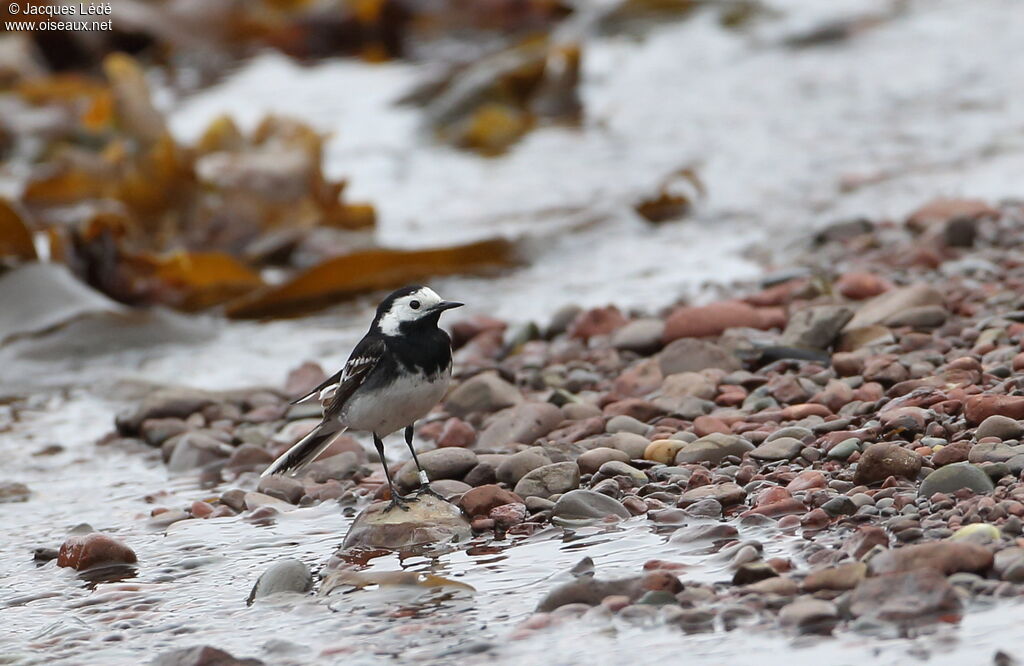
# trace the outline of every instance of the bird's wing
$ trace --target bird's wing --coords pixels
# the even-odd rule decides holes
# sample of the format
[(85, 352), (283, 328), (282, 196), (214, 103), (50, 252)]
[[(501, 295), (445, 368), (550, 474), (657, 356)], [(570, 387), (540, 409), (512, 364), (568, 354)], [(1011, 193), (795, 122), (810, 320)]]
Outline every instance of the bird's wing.
[(319, 400), (323, 400), (329, 396), (341, 381), (344, 373), (344, 368), (327, 379), (319, 385), (304, 395), (291, 401), (292, 405), (308, 401), (315, 397)]
[(342, 375), (324, 411), (325, 419), (337, 414), (351, 396), (363, 383), (373, 370), (377, 367), (387, 350), (385, 342), (379, 338), (364, 337), (355, 348), (342, 371)]
[(319, 402), (332, 401), (344, 386), (348, 395), (361, 383), (363, 378), (375, 367), (381, 355), (385, 350), (384, 342), (377, 338), (364, 337), (353, 350), (344, 367), (306, 394), (292, 401), (291, 404), (297, 404), (316, 398)]

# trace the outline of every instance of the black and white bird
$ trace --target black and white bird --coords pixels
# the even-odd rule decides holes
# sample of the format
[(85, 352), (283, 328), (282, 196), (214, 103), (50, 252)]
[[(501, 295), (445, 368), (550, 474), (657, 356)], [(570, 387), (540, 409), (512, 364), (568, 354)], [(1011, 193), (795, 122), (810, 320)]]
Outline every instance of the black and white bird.
[(414, 422), (427, 414), (443, 397), (450, 383), (452, 361), (451, 342), (447, 333), (437, 326), (442, 312), (464, 304), (444, 300), (430, 288), (423, 286), (409, 286), (394, 291), (379, 304), (369, 330), (353, 350), (344, 368), (295, 402), (317, 399), (324, 403), (324, 418), (311, 432), (271, 464), (261, 476), (299, 471), (318, 457), (336, 436), (349, 429), (370, 432), (384, 468), (392, 495), (392, 506), (405, 507), (405, 498), (397, 492), (385, 459), (382, 438), (402, 428), (419, 473), (420, 488), (429, 491), (427, 474), (420, 465), (412, 444)]

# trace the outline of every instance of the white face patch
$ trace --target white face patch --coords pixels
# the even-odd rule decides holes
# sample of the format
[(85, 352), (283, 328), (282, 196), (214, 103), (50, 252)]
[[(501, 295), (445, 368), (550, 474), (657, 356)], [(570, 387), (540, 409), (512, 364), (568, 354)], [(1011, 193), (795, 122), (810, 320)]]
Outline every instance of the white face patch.
[(423, 287), (415, 292), (395, 300), (388, 311), (380, 320), (379, 324), (381, 332), (386, 335), (398, 335), (400, 325), (405, 322), (415, 321), (423, 316), (434, 306), (444, 301), (438, 294), (428, 287)]

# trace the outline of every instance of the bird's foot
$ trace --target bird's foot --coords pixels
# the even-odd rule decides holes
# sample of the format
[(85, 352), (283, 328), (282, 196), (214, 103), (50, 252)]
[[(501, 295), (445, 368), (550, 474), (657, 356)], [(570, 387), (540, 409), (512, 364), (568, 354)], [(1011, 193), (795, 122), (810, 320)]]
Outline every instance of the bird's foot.
[(393, 493), (391, 501), (384, 510), (384, 512), (389, 512), (397, 507), (404, 511), (410, 511), (409, 498)]
[(419, 488), (416, 493), (417, 496), (424, 495), (424, 494), (429, 495), (446, 502), (449, 500), (431, 488), (429, 484), (422, 484)]

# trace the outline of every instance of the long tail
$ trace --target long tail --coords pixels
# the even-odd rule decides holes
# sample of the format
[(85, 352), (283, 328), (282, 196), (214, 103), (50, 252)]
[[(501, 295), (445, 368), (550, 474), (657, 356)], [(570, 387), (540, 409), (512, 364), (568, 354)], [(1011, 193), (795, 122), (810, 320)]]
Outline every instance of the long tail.
[(297, 472), (315, 460), (329, 445), (334, 438), (347, 430), (347, 427), (340, 427), (334, 422), (321, 422), (317, 427), (267, 467), (261, 474), (261, 478), (276, 474)]

